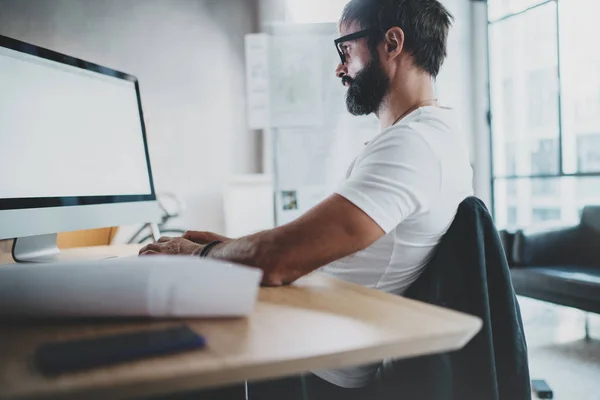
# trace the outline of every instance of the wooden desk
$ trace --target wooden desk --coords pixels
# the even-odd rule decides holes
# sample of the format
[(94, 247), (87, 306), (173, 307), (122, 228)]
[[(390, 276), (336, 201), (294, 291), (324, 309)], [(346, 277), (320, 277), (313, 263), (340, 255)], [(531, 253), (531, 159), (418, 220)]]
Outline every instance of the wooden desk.
[[(137, 396), (158, 395), (300, 373), (315, 369), (356, 365), (388, 358), (401, 358), (462, 348), (482, 326), (479, 319), (333, 279), (320, 274), (314, 274), (302, 279), (290, 288), (262, 288), (254, 315), (246, 319), (220, 320), (189, 320), (185, 322), (207, 338), (208, 346), (205, 350), (137, 362), (49, 379), (40, 375), (30, 364), (34, 350), (42, 342), (177, 325), (179, 321), (115, 321), (23, 323), (0, 321), (0, 399), (27, 398), (117, 399)], [(135, 253), (136, 247), (111, 247), (89, 250), (100, 256), (113, 253)], [(75, 256), (83, 251), (78, 249), (69, 254)]]

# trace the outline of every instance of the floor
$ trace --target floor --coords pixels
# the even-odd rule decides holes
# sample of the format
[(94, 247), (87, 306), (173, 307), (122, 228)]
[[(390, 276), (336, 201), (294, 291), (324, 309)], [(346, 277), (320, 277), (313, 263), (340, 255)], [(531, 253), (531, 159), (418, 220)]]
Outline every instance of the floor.
[(530, 370), (532, 379), (544, 379), (554, 392), (554, 399), (561, 400), (600, 400), (600, 315), (589, 314), (592, 340), (585, 341), (585, 314), (581, 311), (524, 298), (519, 298), (528, 343), (530, 358)]

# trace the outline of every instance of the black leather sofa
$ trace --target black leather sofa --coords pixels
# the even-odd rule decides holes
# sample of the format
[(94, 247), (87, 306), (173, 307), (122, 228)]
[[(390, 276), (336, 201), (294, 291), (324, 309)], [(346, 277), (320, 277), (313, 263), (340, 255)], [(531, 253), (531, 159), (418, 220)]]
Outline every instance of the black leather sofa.
[(510, 266), (513, 283), (516, 293), (519, 295), (600, 314), (600, 206), (586, 206), (583, 211), (580, 223), (576, 226), (541, 232), (518, 231), (513, 233), (504, 231), (500, 233)]

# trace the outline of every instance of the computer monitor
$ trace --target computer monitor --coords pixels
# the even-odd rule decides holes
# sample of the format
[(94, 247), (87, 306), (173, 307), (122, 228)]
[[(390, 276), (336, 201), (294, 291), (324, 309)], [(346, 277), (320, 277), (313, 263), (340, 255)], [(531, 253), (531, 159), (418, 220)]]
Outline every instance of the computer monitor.
[(138, 82), (133, 76), (0, 35), (0, 239), (17, 239), (12, 250), (16, 261), (49, 261), (57, 259), (59, 253), (56, 244), (56, 232), (62, 232), (158, 221), (160, 216), (153, 183)]

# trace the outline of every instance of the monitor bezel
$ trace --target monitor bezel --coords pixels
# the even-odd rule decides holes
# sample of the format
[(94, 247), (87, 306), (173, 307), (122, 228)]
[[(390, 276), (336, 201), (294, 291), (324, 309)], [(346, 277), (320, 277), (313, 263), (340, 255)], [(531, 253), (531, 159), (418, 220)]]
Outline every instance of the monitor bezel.
[[(138, 108), (144, 146), (149, 181), (151, 190), (150, 194), (113, 195), (99, 196), (77, 196), (55, 197), (0, 198), (0, 211), (47, 208), (109, 204), (155, 201), (156, 196), (150, 159), (139, 84), (138, 80), (135, 76), (51, 50), (5, 36), (0, 35), (0, 46), (5, 48), (85, 70), (128, 81), (133, 82), (135, 87), (138, 104)], [(10, 173), (8, 170), (2, 173)]]

